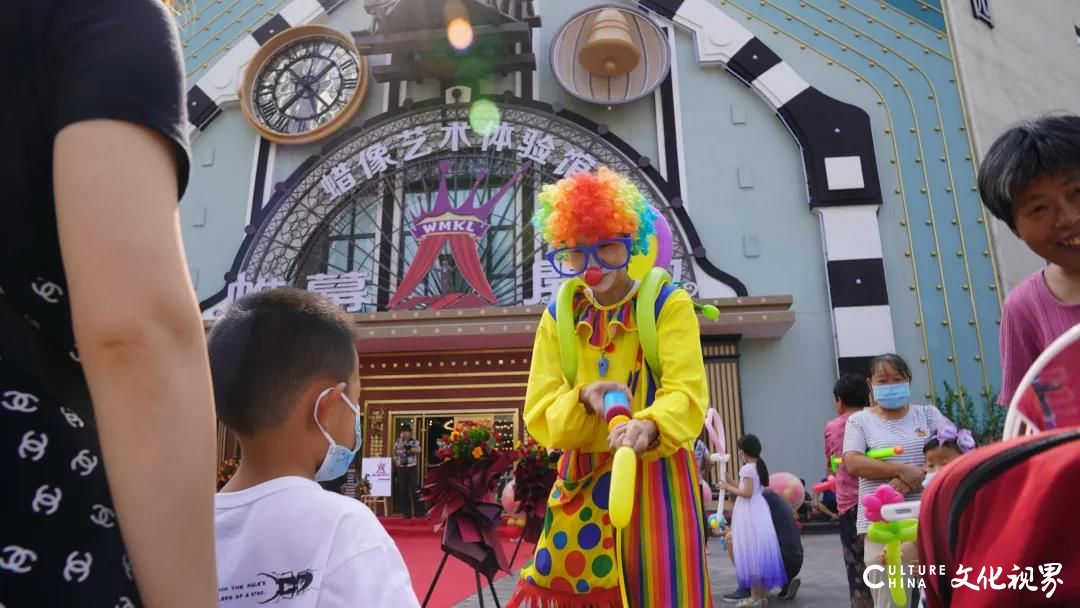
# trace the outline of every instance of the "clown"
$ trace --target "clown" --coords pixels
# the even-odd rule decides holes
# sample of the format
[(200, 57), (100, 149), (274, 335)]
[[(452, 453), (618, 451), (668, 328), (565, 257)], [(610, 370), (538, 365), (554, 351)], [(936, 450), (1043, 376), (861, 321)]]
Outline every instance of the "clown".
[[(640, 288), (627, 269), (633, 256), (646, 254), (658, 215), (631, 181), (603, 167), (593, 173), (580, 173), (543, 188), (533, 222), (550, 251), (546, 259), (562, 277), (585, 279), (571, 306), (560, 308), (553, 302), (543, 314), (536, 335), (523, 417), (530, 435), (548, 448), (563, 450), (535, 555), (521, 570), (521, 579), (507, 607), (622, 606), (620, 581), (624, 581), (627, 603), (635, 608), (680, 606), (692, 608), (711, 605), (702, 526), (703, 514), (692, 443), (702, 430), (707, 406), (707, 388), (695, 305), (685, 291), (665, 286), (654, 303), (659, 370), (650, 369), (640, 343), (635, 314)], [(626, 529), (617, 532), (608, 513), (613, 449), (628, 445), (639, 456), (632, 517)], [(560, 314), (573, 314), (573, 331), (562, 335), (576, 342), (577, 368), (570, 381), (561, 360), (560, 334), (556, 317)], [(604, 419), (604, 394), (619, 391), (629, 399), (631, 419), (609, 429)]]

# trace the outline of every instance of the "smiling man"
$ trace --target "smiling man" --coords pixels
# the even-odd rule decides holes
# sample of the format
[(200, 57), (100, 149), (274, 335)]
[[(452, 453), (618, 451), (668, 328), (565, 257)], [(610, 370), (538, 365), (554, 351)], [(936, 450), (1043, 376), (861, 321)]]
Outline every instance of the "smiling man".
[(979, 187), (984, 204), (992, 214), (1003, 221), (1037, 254), (1047, 261), (1047, 267), (1027, 278), (1010, 293), (1005, 302), (1001, 322), (1001, 355), (1003, 374), (999, 403), (1007, 406), (1024, 374), (1041, 352), (1056, 338), (1080, 321), (1080, 117), (1073, 115), (1053, 115), (1022, 123), (1008, 130), (991, 146), (980, 168)]

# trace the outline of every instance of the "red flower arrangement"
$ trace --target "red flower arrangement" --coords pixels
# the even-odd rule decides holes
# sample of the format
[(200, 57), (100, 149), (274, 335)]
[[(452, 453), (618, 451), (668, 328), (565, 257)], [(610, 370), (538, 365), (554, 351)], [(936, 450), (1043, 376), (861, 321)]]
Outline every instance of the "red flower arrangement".
[(239, 459), (231, 458), (233, 459), (227, 459), (220, 463), (217, 478), (217, 489), (220, 490), (224, 487), (235, 473), (239, 464)]
[(514, 467), (514, 498), (519, 504), (519, 511), (526, 516), (526, 522), (522, 533), (526, 542), (534, 543), (538, 540), (546, 510), (547, 500), (557, 476), (556, 463), (545, 447), (530, 439), (520, 449), (520, 455)]
[(443, 461), (427, 470), (421, 490), (421, 499), (429, 505), (429, 516), (437, 530), (444, 529), (443, 549), (490, 578), (498, 570), (509, 572), (509, 565), (496, 531), (502, 509), (494, 497), (499, 476), (508, 471), (519, 456), (519, 452), (502, 450), (498, 446), (501, 437), (494, 432), (490, 423), (469, 421), (458, 424), (451, 432), (438, 440), (438, 455)]

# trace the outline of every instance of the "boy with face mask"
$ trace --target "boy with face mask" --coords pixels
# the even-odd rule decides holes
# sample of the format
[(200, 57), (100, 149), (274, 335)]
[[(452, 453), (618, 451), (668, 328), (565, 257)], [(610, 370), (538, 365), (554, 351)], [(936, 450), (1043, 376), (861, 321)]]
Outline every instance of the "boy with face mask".
[(215, 324), (207, 339), (218, 417), (239, 439), (243, 456), (235, 474), (215, 498), (215, 517), (220, 606), (224, 608), (252, 608), (288, 598), (291, 608), (347, 606), (417, 606), (417, 600), (399, 551), (370, 510), (358, 501), (324, 490), (317, 484), (342, 477), (361, 446), (358, 361), (348, 318), (334, 305), (309, 292), (293, 289), (279, 289), (250, 295), (233, 304)]

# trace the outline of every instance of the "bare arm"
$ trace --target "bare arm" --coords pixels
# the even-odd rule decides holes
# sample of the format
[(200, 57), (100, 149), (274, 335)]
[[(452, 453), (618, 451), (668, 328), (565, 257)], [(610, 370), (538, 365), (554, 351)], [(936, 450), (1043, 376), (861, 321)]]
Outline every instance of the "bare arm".
[(901, 465), (897, 463), (872, 459), (859, 452), (850, 451), (843, 454), (843, 464), (851, 475), (862, 478), (871, 479), (890, 479), (894, 477), (898, 477)]
[(812, 507), (816, 509), (828, 517), (834, 519), (838, 517), (836, 513), (831, 510), (822, 502), (820, 500), (818, 495), (814, 495), (812, 498)]
[(919, 488), (926, 473), (920, 467), (896, 462), (882, 461), (870, 458), (859, 452), (849, 451), (844, 454), (843, 459), (844, 464), (850, 474), (859, 477), (872, 480), (884, 480), (898, 479), (911, 488)]
[(74, 332), (91, 393), (111, 493), (144, 604), (151, 608), (217, 606), (213, 518), (215, 439), (213, 402), (204, 334), (181, 243), (176, 200), (177, 180), (173, 147), (161, 136), (146, 128), (113, 120), (89, 120), (68, 125), (57, 134), (54, 150), (55, 199), (61, 248), (71, 297)]
[(740, 497), (749, 498), (753, 496), (753, 481), (747, 477), (741, 478), (741, 485), (737, 486), (729, 483), (726, 484), (726, 491), (730, 494)]

